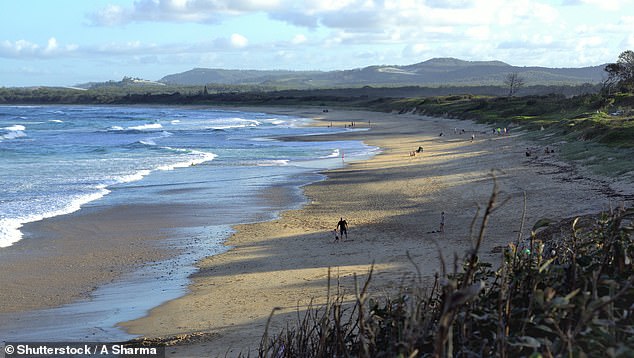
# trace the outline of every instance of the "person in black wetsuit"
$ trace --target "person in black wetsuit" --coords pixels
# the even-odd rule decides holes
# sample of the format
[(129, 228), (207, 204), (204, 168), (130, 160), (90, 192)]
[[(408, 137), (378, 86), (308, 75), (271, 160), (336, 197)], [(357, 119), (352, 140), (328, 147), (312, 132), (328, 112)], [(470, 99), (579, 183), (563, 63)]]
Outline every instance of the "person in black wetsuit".
[[(347, 221), (342, 218), (339, 219), (341, 220), (337, 223), (336, 230), (339, 230), (340, 236), (340, 237), (342, 240), (347, 240)], [(345, 235), (345, 239), (344, 239), (344, 235)]]

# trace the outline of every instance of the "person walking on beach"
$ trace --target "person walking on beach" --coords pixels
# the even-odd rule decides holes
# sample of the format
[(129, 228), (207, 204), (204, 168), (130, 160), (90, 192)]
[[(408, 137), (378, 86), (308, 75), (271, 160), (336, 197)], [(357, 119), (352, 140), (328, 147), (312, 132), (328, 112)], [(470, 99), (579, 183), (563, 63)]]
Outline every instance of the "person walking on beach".
[(441, 220), (439, 230), (440, 233), (444, 233), (445, 217), (445, 213), (443, 212), (445, 211), (441, 212)]
[[(340, 235), (339, 235), (342, 240), (346, 240), (347, 240), (347, 221), (342, 218), (341, 217), (339, 222), (338, 222), (335, 230), (339, 230)], [(344, 239), (344, 235), (345, 235), (345, 239)]]

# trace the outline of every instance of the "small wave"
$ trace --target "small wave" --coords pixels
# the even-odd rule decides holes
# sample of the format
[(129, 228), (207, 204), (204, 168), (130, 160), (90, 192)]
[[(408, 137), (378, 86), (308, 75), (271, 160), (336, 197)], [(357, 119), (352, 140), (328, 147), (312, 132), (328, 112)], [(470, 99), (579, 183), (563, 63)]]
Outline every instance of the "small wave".
[(51, 120), (49, 120), (49, 122), (56, 123), (64, 123), (64, 121), (55, 119)]
[(285, 166), (289, 165), (290, 161), (291, 160), (283, 159), (281, 160), (266, 160), (260, 161), (255, 164), (258, 166)]
[(20, 229), (24, 224), (39, 221), (48, 218), (72, 213), (77, 211), (85, 204), (101, 198), (111, 192), (103, 186), (95, 187), (95, 192), (84, 195), (79, 195), (72, 198), (70, 200), (66, 205), (58, 209), (38, 214), (32, 214), (28, 216), (17, 218), (0, 218), (0, 248), (9, 246), (22, 239), (23, 235)]
[(173, 120), (169, 123), (173, 124), (177, 124), (182, 122), (179, 120)]
[(2, 130), (8, 132), (4, 134), (0, 134), (0, 140), (3, 139), (9, 140), (28, 136), (23, 132), (26, 130), (26, 127), (22, 125), (15, 125), (11, 126), (2, 128)]
[(264, 120), (271, 124), (274, 125), (280, 125), (287, 124), (289, 123), (285, 120), (284, 120), (277, 118), (271, 118)]
[(108, 131), (124, 131), (125, 129), (123, 127), (119, 126), (113, 126), (108, 128)]
[(213, 153), (194, 150), (190, 150), (178, 148), (164, 147), (166, 149), (178, 152), (187, 152), (193, 156), (193, 158), (190, 158), (186, 161), (181, 162), (162, 166), (158, 167), (157, 170), (168, 171), (173, 170), (177, 168), (181, 168), (198, 165), (215, 159), (217, 155)]
[(163, 128), (161, 124), (159, 123), (153, 123), (151, 124), (146, 124), (137, 126), (133, 126), (126, 128), (129, 130), (139, 130), (139, 131), (155, 129), (159, 129)]
[(130, 183), (131, 182), (142, 180), (143, 178), (151, 173), (151, 170), (143, 169), (145, 170), (140, 170), (135, 173), (127, 175), (125, 175), (114, 178), (114, 184)]
[(151, 139), (140, 140), (139, 143), (142, 144), (150, 146), (156, 146), (156, 143), (150, 138)]
[(238, 128), (256, 127), (262, 124), (260, 121), (251, 119), (235, 118), (225, 118), (218, 122), (222, 123), (208, 127), (207, 129), (218, 129), (222, 130)]
[(26, 127), (22, 125), (14, 125), (12, 126), (11, 126), (3, 128), (4, 130), (9, 131), (25, 131), (26, 129)]
[(157, 145), (155, 141), (157, 139), (159, 139), (169, 137), (173, 135), (173, 133), (166, 131), (162, 131), (159, 136), (150, 137), (142, 140), (139, 140), (138, 143), (150, 146), (155, 146)]
[(340, 156), (340, 151), (339, 149), (335, 149), (332, 153), (326, 156), (322, 157), (323, 158), (336, 158)]
[(215, 130), (223, 130), (241, 128), (255, 127), (258, 125), (254, 124), (237, 124), (233, 125), (223, 125), (213, 126), (206, 129)]

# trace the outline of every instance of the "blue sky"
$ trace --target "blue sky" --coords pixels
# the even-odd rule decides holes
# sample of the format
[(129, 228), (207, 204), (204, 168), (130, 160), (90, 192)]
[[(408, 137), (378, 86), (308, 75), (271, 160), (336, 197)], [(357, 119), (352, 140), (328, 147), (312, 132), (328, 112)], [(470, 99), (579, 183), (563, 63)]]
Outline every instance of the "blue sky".
[(120, 80), (124, 75), (157, 81), (165, 75), (195, 68), (325, 70), (358, 68), (376, 64), (397, 65), (411, 64), (437, 57), (453, 57), (466, 60), (499, 60), (518, 66), (580, 67), (614, 62), (622, 51), (634, 48), (634, 0), (291, 0), (2, 0), (0, 6), (0, 86), (69, 85), (92, 81)]

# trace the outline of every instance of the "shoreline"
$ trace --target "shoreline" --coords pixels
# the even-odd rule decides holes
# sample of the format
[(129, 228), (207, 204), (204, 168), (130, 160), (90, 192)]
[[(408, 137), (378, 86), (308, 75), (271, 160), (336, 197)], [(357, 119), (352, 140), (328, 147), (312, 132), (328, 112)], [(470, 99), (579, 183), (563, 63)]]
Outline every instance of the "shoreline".
[[(351, 121), (370, 122), (373, 130), (303, 138), (299, 140), (360, 140), (369, 145), (381, 147), (382, 152), (371, 159), (349, 164), (342, 168), (324, 172), (328, 179), (303, 187), (308, 203), (299, 209), (284, 211), (280, 218), (267, 222), (235, 226), (236, 231), (225, 243), (231, 250), (198, 262), (199, 271), (193, 275), (189, 294), (155, 308), (145, 318), (121, 324), (128, 331), (158, 340), (178, 336), (181, 343), (168, 349), (168, 356), (216, 356), (254, 353), (267, 324), (271, 333), (277, 333), (304, 314), (308, 306), (318, 306), (327, 300), (327, 288), (331, 283), (350, 300), (354, 292), (355, 279), (362, 283), (374, 261), (372, 291), (388, 295), (413, 278), (414, 268), (406, 253), (422, 268), (423, 280), (430, 280), (439, 267), (438, 250), (448, 259), (455, 252), (461, 255), (470, 247), (469, 228), (478, 207), (488, 200), (493, 186), (489, 171), (494, 168), (501, 195), (508, 200), (501, 212), (492, 217), (483, 249), (485, 260), (494, 261), (500, 257), (491, 250), (517, 238), (526, 193), (527, 200), (526, 227), (543, 217), (561, 218), (606, 210), (611, 204), (611, 198), (596, 188), (596, 181), (570, 177), (579, 174), (553, 171), (559, 161), (555, 154), (538, 162), (524, 156), (526, 146), (533, 145), (519, 134), (508, 136), (487, 135), (491, 128), (468, 121), (337, 109), (322, 114), (317, 108), (301, 109), (255, 107), (250, 109), (280, 114), (309, 115), (325, 126), (331, 121), (339, 126)], [(350, 240), (333, 244), (332, 230), (341, 215), (348, 221)], [(442, 211), (448, 215), (444, 234), (437, 233)], [(477, 135), (472, 143), (467, 135), (454, 134), (454, 128), (462, 128)], [(423, 155), (409, 156), (419, 145), (424, 147)], [(269, 316), (274, 309), (275, 313), (269, 323)]]
[[(77, 334), (82, 328), (102, 339), (124, 340), (133, 337), (115, 327), (117, 323), (141, 317), (152, 307), (185, 294), (195, 262), (211, 254), (214, 248), (226, 249), (221, 243), (211, 243), (215, 237), (227, 238), (235, 221), (218, 228), (217, 222), (225, 219), (214, 219), (214, 200), (205, 189), (209, 184), (199, 185), (191, 175), (186, 181), (179, 180), (176, 186), (155, 176), (171, 176), (173, 171), (156, 172), (149, 182), (141, 183), (135, 182), (112, 187), (109, 195), (85, 205), (79, 211), (25, 224), (23, 230), (25, 238), (0, 252), (0, 268), (5, 274), (0, 281), (0, 285), (4, 288), (0, 294), (3, 304), (0, 308), (0, 339), (27, 337), (31, 339), (44, 337), (59, 339), (67, 334), (76, 338), (89, 338)], [(299, 187), (323, 179), (322, 175), (307, 172), (302, 174), (290, 174), (280, 183), (269, 183), (266, 192), (260, 192), (244, 206), (254, 205), (253, 209), (241, 207), (227, 208), (227, 215), (238, 212), (242, 215), (238, 222), (247, 223), (271, 219), (280, 211), (299, 207), (305, 199)], [(142, 285), (144, 293), (152, 295), (151, 299), (144, 299), (142, 294), (126, 291), (126, 285), (131, 287)], [(192, 262), (175, 264), (184, 256), (193, 256)], [(126, 306), (135, 307), (136, 311), (122, 315), (119, 311), (127, 311)], [(144, 199), (158, 196), (171, 198), (160, 199), (158, 203)], [(157, 273), (153, 266), (162, 267), (164, 274)], [(176, 296), (159, 291), (179, 291)], [(55, 321), (61, 317), (65, 323), (63, 327)], [(165, 298), (157, 302), (154, 295), (161, 295)], [(100, 327), (98, 322), (107, 322), (108, 326)], [(87, 314), (91, 315), (88, 322), (82, 319)], [(201, 168), (203, 174), (194, 174), (197, 179), (206, 172)], [(223, 229), (226, 233), (209, 233)], [(188, 185), (187, 181), (194, 181), (195, 185)], [(106, 305), (112, 312), (101, 307)], [(252, 108), (244, 111), (255, 112)], [(114, 322), (112, 316), (119, 317)]]

